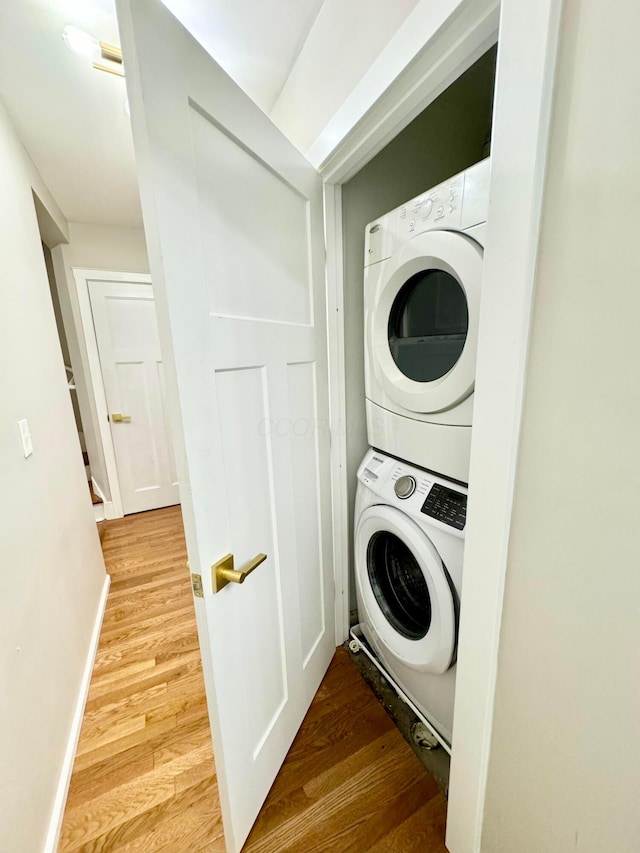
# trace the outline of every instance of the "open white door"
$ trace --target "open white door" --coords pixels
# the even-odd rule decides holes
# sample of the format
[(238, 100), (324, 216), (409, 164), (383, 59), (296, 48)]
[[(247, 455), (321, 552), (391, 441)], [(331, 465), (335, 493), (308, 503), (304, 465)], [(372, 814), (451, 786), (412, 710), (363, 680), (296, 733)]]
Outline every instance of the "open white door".
[(97, 280), (92, 283), (89, 293), (117, 466), (124, 515), (177, 504), (179, 497), (173, 450), (171, 445), (166, 414), (164, 370), (159, 341), (152, 284)]
[[(240, 850), (332, 657), (335, 645), (330, 503), (328, 409), (322, 184), (314, 169), (157, 0), (117, 0), (148, 246), (167, 374), (172, 390), (180, 484), (191, 571), (201, 576), (205, 595), (195, 601), (228, 851)], [(268, 556), (242, 586), (232, 583), (214, 594), (210, 566), (231, 552), (239, 569), (261, 552)]]

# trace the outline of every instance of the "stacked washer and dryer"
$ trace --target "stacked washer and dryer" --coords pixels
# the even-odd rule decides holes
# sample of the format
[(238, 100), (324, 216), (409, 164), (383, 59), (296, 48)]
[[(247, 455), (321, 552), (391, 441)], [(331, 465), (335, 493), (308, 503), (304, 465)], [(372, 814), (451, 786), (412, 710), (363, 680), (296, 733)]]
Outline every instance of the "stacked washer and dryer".
[(459, 610), (462, 573), (484, 238), (488, 206), (489, 162), (488, 158), (367, 225), (365, 237), (364, 301), (365, 311), (365, 388), (368, 443), (372, 446), (359, 467), (356, 499), (354, 557), (359, 628), (383, 670), (412, 703), (447, 750), (451, 745)]

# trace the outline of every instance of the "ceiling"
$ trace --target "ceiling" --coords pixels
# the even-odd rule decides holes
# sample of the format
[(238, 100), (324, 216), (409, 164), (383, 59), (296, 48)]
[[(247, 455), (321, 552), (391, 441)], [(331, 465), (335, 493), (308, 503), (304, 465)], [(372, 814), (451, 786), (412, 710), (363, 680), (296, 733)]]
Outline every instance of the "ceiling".
[[(90, 61), (69, 51), (60, 37), (65, 24), (73, 24), (100, 40), (119, 44), (114, 0), (6, 0), (0, 4), (0, 29), (4, 36), (0, 59), (0, 94), (22, 141), (68, 221), (131, 226), (142, 224), (129, 119), (125, 109), (126, 96), (124, 79), (92, 69)], [(165, 4), (260, 107), (268, 113), (277, 99), (324, 0), (166, 0)]]

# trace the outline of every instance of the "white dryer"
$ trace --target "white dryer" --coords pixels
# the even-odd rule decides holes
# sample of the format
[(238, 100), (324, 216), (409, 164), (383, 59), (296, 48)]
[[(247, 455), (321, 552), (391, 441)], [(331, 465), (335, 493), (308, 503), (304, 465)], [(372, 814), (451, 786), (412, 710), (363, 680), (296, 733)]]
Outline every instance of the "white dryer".
[(358, 614), (361, 630), (383, 668), (431, 723), (449, 745), (452, 730), (459, 606), (462, 575), (467, 494), (465, 488), (370, 449), (359, 467), (356, 503), (354, 555)]
[(365, 387), (368, 439), (371, 446), (463, 483), (468, 482), (470, 447), (484, 243), (488, 204), (489, 166), (488, 158), (441, 185), (426, 192), (368, 225), (365, 236), (364, 305), (365, 319)]

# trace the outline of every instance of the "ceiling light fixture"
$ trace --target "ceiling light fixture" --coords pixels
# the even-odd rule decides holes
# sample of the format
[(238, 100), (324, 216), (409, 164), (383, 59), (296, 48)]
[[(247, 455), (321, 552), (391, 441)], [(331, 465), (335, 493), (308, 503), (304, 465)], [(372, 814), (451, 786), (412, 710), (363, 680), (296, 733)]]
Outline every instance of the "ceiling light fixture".
[(122, 62), (122, 51), (118, 46), (97, 40), (87, 33), (72, 25), (68, 25), (64, 28), (62, 36), (65, 43), (70, 50), (76, 54), (90, 58), (95, 69), (100, 70), (123, 77), (124, 73)]

